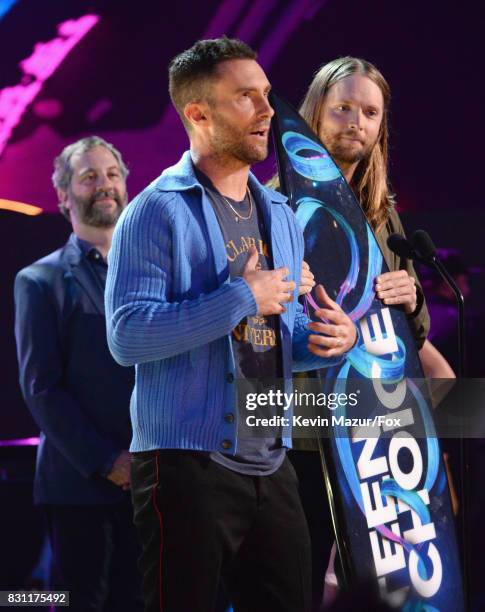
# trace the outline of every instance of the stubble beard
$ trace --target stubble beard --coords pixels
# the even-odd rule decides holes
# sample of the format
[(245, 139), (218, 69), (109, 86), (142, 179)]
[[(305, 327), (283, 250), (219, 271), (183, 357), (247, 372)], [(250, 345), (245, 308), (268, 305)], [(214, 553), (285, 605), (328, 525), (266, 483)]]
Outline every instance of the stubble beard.
[(249, 132), (238, 128), (232, 125), (219, 115), (217, 114), (213, 116), (217, 125), (217, 129), (211, 143), (214, 155), (221, 163), (227, 164), (234, 160), (238, 160), (244, 164), (250, 165), (265, 160), (268, 155), (268, 143), (259, 145), (252, 145), (245, 141)]
[[(71, 193), (71, 197), (75, 207), (79, 221), (88, 226), (99, 228), (110, 228), (115, 226), (121, 214), (127, 203), (127, 194), (122, 198), (117, 192), (110, 190), (99, 191), (92, 196), (86, 198), (75, 195)], [(107, 196), (116, 202), (116, 208), (113, 210), (106, 210), (96, 206), (96, 199), (101, 195)]]
[(358, 150), (353, 150), (339, 139), (341, 135), (334, 135), (326, 134), (324, 130), (321, 136), (321, 138), (324, 145), (334, 160), (338, 163), (351, 164), (355, 164), (369, 157), (375, 145), (375, 143), (371, 145), (368, 144), (363, 146)]

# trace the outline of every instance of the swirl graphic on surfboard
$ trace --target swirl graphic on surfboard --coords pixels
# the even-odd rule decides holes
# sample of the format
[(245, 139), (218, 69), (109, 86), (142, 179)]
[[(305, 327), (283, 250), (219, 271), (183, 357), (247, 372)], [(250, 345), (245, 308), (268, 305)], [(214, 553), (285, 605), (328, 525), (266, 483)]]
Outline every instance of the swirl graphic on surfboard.
[[(376, 580), (382, 595), (388, 602), (405, 611), (463, 610), (463, 599), (458, 554), (446, 478), (432, 416), (426, 386), (417, 383), (423, 376), (414, 340), (404, 313), (397, 308), (384, 306), (374, 295), (375, 278), (388, 269), (374, 235), (354, 194), (326, 149), (295, 110), (273, 94), (271, 103), (276, 112), (273, 122), (281, 189), (288, 197), (305, 237), (305, 256), (316, 278), (356, 324), (359, 337), (355, 346), (337, 366), (331, 358), (319, 375), (323, 390), (343, 394), (365, 382), (366, 392), (359, 403), (367, 416), (390, 415), (402, 417), (402, 426), (384, 429), (369, 436), (346, 425), (354, 409), (347, 406), (337, 406), (328, 440), (322, 440), (329, 475), (326, 480), (337, 530), (339, 551), (352, 579)], [(318, 305), (310, 294), (306, 306), (310, 318)]]

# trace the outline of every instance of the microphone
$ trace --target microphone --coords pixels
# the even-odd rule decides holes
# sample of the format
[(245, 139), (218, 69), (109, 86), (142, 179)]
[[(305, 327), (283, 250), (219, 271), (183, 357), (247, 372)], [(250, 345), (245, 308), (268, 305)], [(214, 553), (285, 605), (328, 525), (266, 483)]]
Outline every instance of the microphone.
[(413, 246), (420, 255), (424, 259), (429, 261), (436, 257), (436, 252), (437, 250), (431, 238), (428, 233), (424, 230), (416, 230), (411, 239)]
[(411, 245), (405, 237), (398, 233), (394, 233), (389, 235), (387, 239), (387, 244), (391, 251), (397, 255), (402, 258), (413, 259), (413, 250)]
[(465, 371), (465, 329), (464, 298), (459, 288), (454, 280), (437, 256), (437, 250), (429, 234), (424, 230), (416, 230), (409, 241), (403, 236), (397, 233), (391, 234), (387, 239), (387, 244), (391, 251), (400, 257), (414, 260), (434, 269), (442, 278), (450, 288), (454, 294), (457, 302), (459, 315), (458, 324), (458, 351), (459, 376), (463, 378)]
[(416, 230), (411, 237), (411, 243), (412, 247), (419, 255), (423, 263), (435, 269), (449, 287), (454, 294), (458, 307), (459, 318), (458, 319), (458, 354), (459, 376), (464, 378), (466, 366), (465, 337), (465, 325), (464, 302), (464, 297), (455, 281), (438, 257), (436, 248), (429, 234), (424, 230)]
[(410, 259), (418, 261), (422, 263), (426, 263), (416, 251), (408, 240), (401, 234), (394, 233), (387, 237), (387, 244), (390, 250), (401, 258)]

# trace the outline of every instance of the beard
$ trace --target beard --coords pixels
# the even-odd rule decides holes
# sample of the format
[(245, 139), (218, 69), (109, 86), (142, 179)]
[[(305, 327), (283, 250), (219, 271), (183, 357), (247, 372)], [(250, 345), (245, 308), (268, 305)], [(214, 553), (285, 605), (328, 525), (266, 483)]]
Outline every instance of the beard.
[[(71, 193), (71, 197), (79, 220), (86, 225), (93, 227), (104, 228), (109, 228), (115, 225), (127, 203), (127, 193), (122, 197), (116, 190), (98, 190), (96, 193), (88, 197), (77, 196)], [(97, 200), (108, 197), (116, 202), (116, 208), (108, 210), (96, 205)]]
[[(369, 157), (376, 143), (368, 144), (364, 143), (361, 147), (357, 148), (349, 142), (340, 139), (341, 134), (328, 134), (322, 131), (321, 135), (321, 139), (328, 151), (336, 162), (340, 162), (348, 164), (352, 164), (357, 163)], [(345, 136), (349, 136), (349, 134), (345, 134)]]
[[(220, 162), (228, 161), (232, 158), (249, 165), (265, 160), (268, 155), (268, 140), (264, 143), (251, 143), (247, 141), (251, 127), (243, 129), (233, 125), (219, 114), (213, 110), (212, 115), (216, 130), (211, 142), (214, 155), (222, 161)], [(260, 126), (255, 125), (254, 130)]]

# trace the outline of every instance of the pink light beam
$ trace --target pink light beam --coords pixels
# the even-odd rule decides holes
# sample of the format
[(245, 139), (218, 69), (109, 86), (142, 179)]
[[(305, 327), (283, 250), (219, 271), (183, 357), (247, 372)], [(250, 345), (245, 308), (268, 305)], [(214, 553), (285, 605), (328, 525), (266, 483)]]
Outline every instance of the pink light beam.
[(1, 155), (11, 136), (14, 129), (19, 123), (26, 110), (41, 90), (45, 82), (56, 70), (71, 51), (99, 20), (99, 15), (89, 14), (76, 19), (63, 22), (57, 28), (58, 36), (50, 41), (37, 43), (31, 56), (20, 62), (19, 66), (23, 74), (20, 84), (0, 89), (0, 155)]

